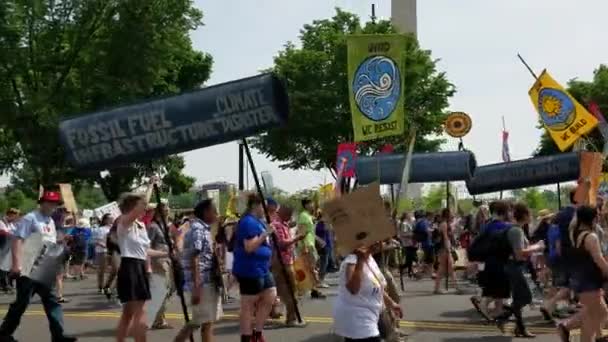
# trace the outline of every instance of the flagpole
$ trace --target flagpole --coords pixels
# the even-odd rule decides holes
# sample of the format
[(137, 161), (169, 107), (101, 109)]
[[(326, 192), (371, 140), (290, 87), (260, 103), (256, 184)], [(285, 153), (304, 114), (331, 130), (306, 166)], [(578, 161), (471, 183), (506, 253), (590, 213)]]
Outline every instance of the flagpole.
[[(506, 126), (504, 116), (503, 114), (502, 119), (503, 133), (503, 135), (506, 130)], [(499, 195), (499, 199), (502, 200), (503, 198), (503, 190), (501, 190)], [(503, 147), (504, 150), (504, 145)], [(504, 144), (504, 140), (503, 143)], [(519, 57), (519, 54), (518, 55)]]
[(538, 80), (538, 76), (536, 74), (524, 59), (518, 52), (517, 56), (533, 77), (537, 80)]

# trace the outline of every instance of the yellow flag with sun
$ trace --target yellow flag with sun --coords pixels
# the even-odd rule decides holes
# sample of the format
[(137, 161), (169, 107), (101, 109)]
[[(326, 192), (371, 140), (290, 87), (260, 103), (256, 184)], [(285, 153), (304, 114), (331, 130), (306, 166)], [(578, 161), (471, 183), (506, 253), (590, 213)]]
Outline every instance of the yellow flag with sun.
[(544, 70), (533, 86), (529, 91), (529, 95), (535, 108), (539, 114), (544, 126), (560, 150), (564, 151), (574, 144), (581, 136), (590, 132), (598, 125), (598, 120), (591, 114), (580, 104), (558, 83)]

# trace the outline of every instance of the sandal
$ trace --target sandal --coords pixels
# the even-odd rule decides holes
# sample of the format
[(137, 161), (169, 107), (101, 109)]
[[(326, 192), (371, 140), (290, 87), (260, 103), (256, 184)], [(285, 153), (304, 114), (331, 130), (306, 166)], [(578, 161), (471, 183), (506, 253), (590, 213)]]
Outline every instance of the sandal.
[(470, 300), (472, 304), (479, 314), (485, 319), (489, 322), (493, 321), (491, 320), (493, 319), (484, 312), (482, 310), (480, 306), (480, 300), (476, 297), (471, 297)]
[(535, 338), (536, 336), (528, 331), (527, 329), (519, 330), (520, 329), (515, 329), (514, 333), (515, 337), (520, 338)]
[(163, 323), (153, 324), (152, 329), (155, 330), (159, 330), (174, 329), (174, 327), (170, 325), (170, 324), (166, 322), (161, 322)]
[(542, 307), (540, 309), (541, 314), (542, 314), (544, 319), (547, 321), (552, 322), (554, 321), (553, 317), (549, 311), (546, 308)]

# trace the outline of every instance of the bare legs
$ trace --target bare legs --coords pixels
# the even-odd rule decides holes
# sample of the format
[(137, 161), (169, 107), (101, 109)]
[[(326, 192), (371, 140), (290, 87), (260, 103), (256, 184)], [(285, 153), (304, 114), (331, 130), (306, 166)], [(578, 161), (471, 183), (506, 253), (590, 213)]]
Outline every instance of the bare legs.
[(135, 342), (147, 342), (146, 336), (147, 328), (146, 322), (145, 305), (145, 301), (133, 301), (124, 303), (121, 317), (120, 318), (116, 333), (116, 342), (125, 342), (127, 337), (131, 333), (135, 340)]

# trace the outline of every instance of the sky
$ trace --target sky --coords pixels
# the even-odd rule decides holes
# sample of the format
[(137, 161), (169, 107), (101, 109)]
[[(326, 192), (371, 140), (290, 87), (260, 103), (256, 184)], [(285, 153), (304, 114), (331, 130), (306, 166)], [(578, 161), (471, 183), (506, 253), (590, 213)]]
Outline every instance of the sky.
[[(502, 115), (510, 132), (510, 149), (513, 160), (530, 157), (537, 145), (541, 132), (537, 127), (536, 113), (526, 93), (533, 83), (532, 77), (516, 57), (519, 52), (538, 74), (546, 67), (556, 79), (563, 84), (573, 77), (589, 81), (600, 62), (608, 63), (608, 45), (604, 44), (606, 31), (603, 24), (608, 8), (608, 2), (601, 0), (521, 0), (499, 1), (475, 0), (460, 1), (446, 0), (418, 0), (418, 38), (423, 49), (431, 50), (440, 71), (445, 71), (449, 80), (456, 86), (457, 92), (450, 102), (449, 111), (465, 111), (473, 119), (473, 129), (464, 139), (465, 146), (474, 152), (479, 165), (501, 162), (501, 145)], [(259, 70), (272, 66), (273, 58), (287, 41), (298, 42), (299, 32), (303, 25), (319, 19), (332, 17), (335, 6), (355, 13), (365, 20), (369, 19), (372, 3), (376, 4), (378, 18), (390, 19), (390, 0), (255, 0), (195, 0), (196, 6), (204, 12), (204, 25), (191, 34), (195, 48), (212, 54), (214, 59), (213, 72), (208, 84), (214, 84), (256, 74)], [(185, 153), (186, 173), (197, 178), (197, 184), (218, 180), (234, 182), (238, 179), (238, 148), (235, 142)], [(267, 158), (254, 152), (254, 159), (258, 171), (270, 171), (277, 187), (291, 192), (315, 186), (332, 179), (326, 172), (282, 170)], [(456, 148), (456, 141), (449, 141), (445, 149)]]
[[(515, 56), (520, 53), (538, 74), (546, 67), (557, 81), (564, 84), (572, 77), (590, 81), (594, 70), (601, 62), (608, 63), (608, 47), (606, 43), (605, 15), (608, 11), (608, 2), (604, 0), (520, 0), (498, 1), (476, 0), (457, 1), (451, 0), (418, 0), (418, 38), (423, 49), (431, 50), (440, 71), (444, 71), (457, 90), (447, 110), (468, 112), (473, 121), (473, 129), (464, 139), (465, 146), (474, 152), (479, 165), (501, 162), (501, 145), (502, 115), (510, 132), (510, 149), (513, 160), (530, 157), (537, 145), (541, 132), (537, 127), (537, 115), (526, 93), (533, 83), (532, 77)], [(376, 4), (377, 16), (384, 19), (390, 19), (390, 0), (195, 0), (195, 6), (203, 11), (205, 25), (190, 34), (196, 49), (210, 53), (214, 59), (213, 71), (207, 86), (253, 75), (272, 65), (274, 57), (287, 41), (298, 43), (299, 32), (302, 26), (316, 19), (330, 18), (335, 12), (335, 6), (354, 13), (369, 21), (372, 3)], [(238, 178), (238, 146), (234, 142), (185, 153), (186, 173), (197, 178), (197, 184), (221, 180), (236, 183)], [(268, 171), (272, 174), (275, 186), (290, 192), (312, 187), (332, 180), (328, 172), (281, 170), (278, 165), (253, 150), (257, 172)], [(444, 149), (456, 149), (457, 143), (451, 139)], [(8, 176), (2, 176), (0, 183), (8, 182)]]

